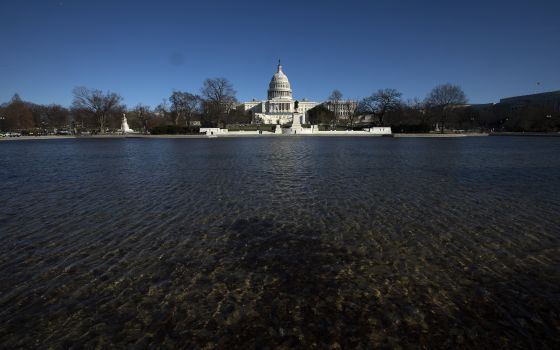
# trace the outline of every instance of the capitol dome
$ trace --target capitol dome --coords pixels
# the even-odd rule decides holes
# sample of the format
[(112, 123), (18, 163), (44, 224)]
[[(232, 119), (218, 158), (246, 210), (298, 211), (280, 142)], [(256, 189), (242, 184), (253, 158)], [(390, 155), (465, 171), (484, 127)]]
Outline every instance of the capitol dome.
[(282, 66), (279, 60), (277, 71), (273, 76), (269, 85), (268, 94), (268, 100), (275, 99), (283, 99), (292, 100), (292, 92), (289, 81), (287, 77), (282, 70)]

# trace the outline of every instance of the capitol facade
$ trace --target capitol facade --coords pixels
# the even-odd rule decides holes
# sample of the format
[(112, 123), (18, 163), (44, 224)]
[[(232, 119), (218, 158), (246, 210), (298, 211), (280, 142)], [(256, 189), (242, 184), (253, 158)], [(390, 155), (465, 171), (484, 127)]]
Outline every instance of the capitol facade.
[(283, 71), (283, 68), (279, 61), (276, 72), (271, 79), (267, 93), (267, 100), (245, 102), (239, 105), (239, 108), (244, 111), (249, 111), (252, 113), (254, 122), (266, 124), (286, 124), (291, 123), (296, 124), (306, 124), (308, 121), (308, 111), (321, 103), (318, 102), (308, 101), (304, 99), (300, 101), (293, 99), (291, 86), (287, 76)]

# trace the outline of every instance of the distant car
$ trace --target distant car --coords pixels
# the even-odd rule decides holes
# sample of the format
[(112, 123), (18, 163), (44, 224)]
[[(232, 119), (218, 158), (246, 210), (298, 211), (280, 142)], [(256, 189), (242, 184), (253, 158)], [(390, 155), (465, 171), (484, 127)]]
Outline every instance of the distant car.
[(6, 133), (6, 136), (9, 137), (20, 137), (21, 135), (21, 133), (15, 132), (10, 132)]

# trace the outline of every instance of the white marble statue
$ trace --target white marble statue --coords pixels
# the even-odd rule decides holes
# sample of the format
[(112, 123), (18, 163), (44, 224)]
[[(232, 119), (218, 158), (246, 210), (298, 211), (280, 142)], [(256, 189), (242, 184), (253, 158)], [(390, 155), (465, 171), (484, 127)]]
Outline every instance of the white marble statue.
[(123, 119), (122, 117), (121, 127), (120, 131), (123, 133), (132, 133), (135, 131), (129, 127), (126, 116), (123, 112)]

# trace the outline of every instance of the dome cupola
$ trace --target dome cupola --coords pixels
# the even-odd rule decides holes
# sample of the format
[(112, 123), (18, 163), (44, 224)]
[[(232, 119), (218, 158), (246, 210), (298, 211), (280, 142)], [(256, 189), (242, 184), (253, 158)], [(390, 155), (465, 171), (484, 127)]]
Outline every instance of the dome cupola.
[(282, 66), (279, 59), (277, 71), (273, 76), (269, 85), (268, 94), (268, 100), (277, 99), (285, 99), (292, 100), (292, 92), (289, 81), (287, 77), (282, 70)]

